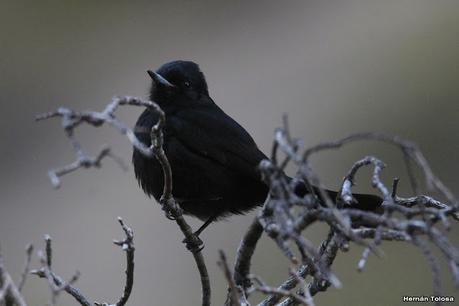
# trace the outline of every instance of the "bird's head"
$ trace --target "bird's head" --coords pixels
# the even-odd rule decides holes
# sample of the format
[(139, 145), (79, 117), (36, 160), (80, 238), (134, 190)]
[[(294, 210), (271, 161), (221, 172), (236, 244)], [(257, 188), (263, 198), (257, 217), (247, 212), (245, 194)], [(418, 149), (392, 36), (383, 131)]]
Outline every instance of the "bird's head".
[(173, 99), (175, 101), (196, 100), (203, 95), (208, 96), (207, 84), (204, 75), (196, 63), (189, 61), (173, 61), (163, 65), (155, 72), (148, 69), (148, 73), (152, 79), (152, 85), (150, 93), (150, 98), (154, 101), (163, 104), (169, 100)]

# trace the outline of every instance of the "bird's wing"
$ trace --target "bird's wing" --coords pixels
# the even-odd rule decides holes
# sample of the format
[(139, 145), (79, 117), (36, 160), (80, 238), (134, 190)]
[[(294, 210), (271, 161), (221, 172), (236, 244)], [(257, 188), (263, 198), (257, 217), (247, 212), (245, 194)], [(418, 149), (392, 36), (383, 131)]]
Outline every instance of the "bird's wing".
[(201, 107), (193, 109), (188, 108), (178, 112), (166, 119), (167, 124), (167, 128), (173, 135), (179, 141), (195, 153), (210, 159), (233, 171), (252, 178), (259, 179), (260, 177), (257, 167), (261, 160), (267, 158), (258, 148), (255, 142), (246, 130), (214, 104), (205, 107)]

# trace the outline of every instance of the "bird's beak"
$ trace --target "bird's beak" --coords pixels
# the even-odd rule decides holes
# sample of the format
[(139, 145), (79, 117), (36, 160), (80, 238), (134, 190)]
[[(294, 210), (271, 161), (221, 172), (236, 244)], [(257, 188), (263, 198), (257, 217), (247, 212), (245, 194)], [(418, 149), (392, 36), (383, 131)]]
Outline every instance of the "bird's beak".
[(153, 71), (149, 70), (147, 72), (154, 82), (156, 84), (160, 84), (163, 86), (171, 88), (176, 86), (172, 84), (159, 74)]

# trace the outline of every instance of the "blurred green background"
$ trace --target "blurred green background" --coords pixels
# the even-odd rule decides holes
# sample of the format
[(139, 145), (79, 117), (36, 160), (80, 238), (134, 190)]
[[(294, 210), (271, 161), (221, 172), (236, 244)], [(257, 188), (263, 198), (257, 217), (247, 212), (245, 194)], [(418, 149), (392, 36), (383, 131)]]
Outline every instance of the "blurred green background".
[[(114, 95), (146, 96), (149, 83), (146, 71), (173, 59), (189, 59), (198, 62), (208, 79), (210, 94), (219, 105), (246, 128), (265, 152), (270, 150), (274, 128), (280, 125), (282, 113), (288, 113), (294, 135), (303, 139), (306, 146), (342, 137), (354, 132), (375, 131), (396, 134), (417, 142), (441, 179), (457, 194), (459, 182), (459, 85), (459, 2), (454, 0), (310, 1), (10, 1), (0, 0), (0, 241), (9, 271), (17, 278), (21, 271), (25, 246), (29, 241), (41, 248), (43, 234), (48, 233), (54, 238), (55, 270), (65, 277), (70, 277), (77, 268), (82, 274), (77, 286), (94, 301), (114, 301), (122, 291), (125, 256), (110, 241), (122, 235), (115, 218), (121, 215), (136, 233), (136, 276), (130, 305), (200, 305), (200, 285), (192, 257), (181, 243), (181, 234), (175, 224), (164, 217), (159, 206), (141, 192), (133, 177), (132, 166), (126, 174), (108, 159), (101, 170), (84, 170), (64, 177), (61, 189), (53, 190), (46, 176), (46, 171), (75, 159), (58, 121), (34, 123), (34, 115), (63, 105), (76, 109), (101, 110)], [(332, 289), (315, 297), (316, 305), (401, 305), (402, 295), (432, 294), (432, 275), (422, 255), (411, 246), (395, 243), (384, 246), (384, 258), (371, 257), (363, 274), (355, 270), (362, 248), (352, 245), (351, 252), (339, 255), (333, 269), (344, 285), (341, 290)], [(329, 187), (336, 188), (352, 162), (366, 155), (375, 154), (389, 164), (383, 179), (389, 184), (394, 176), (401, 177), (401, 195), (410, 195), (401, 155), (396, 149), (372, 142), (358, 144), (314, 158), (314, 166)], [(241, 236), (254, 214), (214, 224), (202, 237), (206, 244), (204, 255), (209, 265), (214, 305), (222, 304), (226, 291), (225, 281), (216, 263), (219, 249), (225, 250), (232, 262)], [(277, 284), (287, 277), (288, 264), (270, 240), (264, 238), (256, 252), (254, 271), (271, 284)], [(127, 141), (113, 130), (82, 127), (77, 133), (88, 153), (95, 153), (102, 144), (110, 144), (128, 163), (132, 151)], [(24, 291), (30, 305), (45, 305), (49, 297), (46, 282), (30, 277)], [(442, 261), (442, 283), (445, 293), (458, 296), (447, 267)], [(132, 126), (142, 109), (122, 109), (119, 116)], [(367, 170), (358, 175), (357, 191), (371, 191)], [(314, 227), (304, 234), (315, 243), (324, 237), (324, 228)], [(58, 305), (75, 305), (73, 299), (63, 294)], [(450, 238), (459, 246), (458, 225), (454, 225)]]

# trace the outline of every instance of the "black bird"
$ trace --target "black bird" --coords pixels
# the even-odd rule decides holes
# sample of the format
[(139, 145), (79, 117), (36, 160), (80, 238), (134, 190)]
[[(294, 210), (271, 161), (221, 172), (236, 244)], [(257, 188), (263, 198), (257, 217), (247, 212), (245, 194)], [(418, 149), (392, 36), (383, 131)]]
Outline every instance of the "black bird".
[[(258, 148), (255, 142), (246, 130), (217, 106), (209, 95), (206, 80), (198, 65), (190, 61), (175, 61), (162, 65), (156, 72), (147, 71), (153, 81), (150, 93), (150, 99), (158, 104), (166, 114), (166, 122), (164, 130), (164, 151), (171, 165), (173, 181), (173, 195), (184, 212), (205, 221), (204, 225), (196, 232), (197, 236), (209, 223), (233, 214), (242, 214), (263, 204), (269, 190), (266, 184), (262, 182), (258, 167), (260, 161), (268, 158)], [(161, 166), (155, 158), (147, 158), (134, 149), (133, 160), (135, 175), (145, 193), (159, 201), (163, 190), (163, 176)], [(135, 128), (137, 137), (146, 145), (150, 145), (150, 129), (158, 121), (158, 115), (146, 109), (138, 119)], [(380, 203), (381, 199), (370, 195), (361, 195), (357, 200), (371, 201)], [(336, 196), (336, 192), (330, 191), (331, 196)]]

